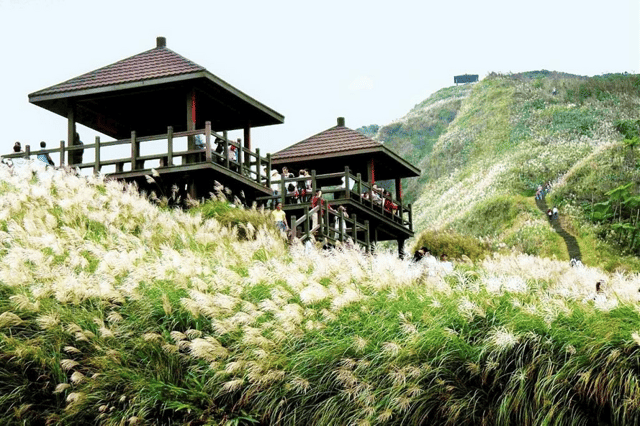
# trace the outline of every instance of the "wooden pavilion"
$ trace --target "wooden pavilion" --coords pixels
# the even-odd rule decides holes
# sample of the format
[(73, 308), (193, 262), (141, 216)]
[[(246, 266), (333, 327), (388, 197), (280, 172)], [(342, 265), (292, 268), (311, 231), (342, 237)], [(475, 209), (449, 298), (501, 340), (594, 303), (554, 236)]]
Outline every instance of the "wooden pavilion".
[[(337, 125), (273, 154), (271, 160), (274, 168), (286, 167), (297, 176), (301, 169), (310, 173), (308, 178), (281, 179), (278, 200), (282, 202), (293, 229), (300, 225), (303, 233), (318, 232), (331, 240), (350, 238), (367, 246), (372, 242), (397, 240), (400, 255), (404, 254), (404, 241), (413, 235), (412, 212), (411, 205), (403, 204), (401, 179), (420, 176), (420, 170), (406, 161), (382, 144), (356, 131), (346, 127), (344, 118), (337, 119)], [(308, 196), (303, 198), (291, 194), (291, 182), (300, 189), (302, 181), (311, 187), (311, 192), (321, 189), (327, 202), (335, 209), (341, 205), (347, 209), (350, 220), (334, 228), (343, 227), (345, 232), (332, 230), (331, 222), (340, 223), (329, 216), (339, 216), (327, 209), (321, 212), (325, 217), (317, 229), (311, 229), (308, 217), (314, 213)], [(377, 191), (376, 186), (383, 181), (386, 187), (392, 186), (389, 196)]]
[[(154, 167), (164, 183), (184, 183), (192, 197), (206, 196), (213, 191), (213, 182), (217, 180), (236, 191), (243, 190), (249, 201), (260, 195), (269, 194), (269, 156), (263, 157), (251, 145), (251, 128), (284, 123), (283, 116), (222, 80), (205, 69), (167, 48), (165, 37), (158, 37), (155, 48), (104, 67), (30, 94), (29, 102), (67, 118), (67, 142), (62, 141), (59, 148), (36, 151), (32, 154), (60, 152), (61, 166), (67, 161), (69, 165), (105, 173), (119, 179), (136, 182), (142, 189), (150, 185), (146, 178)], [(81, 143), (77, 137), (76, 126), (77, 122), (115, 139), (115, 141), (101, 142), (98, 136), (93, 144)], [(129, 145), (131, 154), (123, 158), (105, 159), (105, 148), (118, 145)], [(243, 130), (244, 142), (227, 140), (227, 131)], [(145, 147), (155, 148), (155, 153), (143, 155)], [(102, 169), (109, 166), (115, 170), (109, 173)], [(92, 151), (94, 156), (89, 162), (86, 158)], [(218, 145), (218, 150), (213, 146), (214, 140)]]

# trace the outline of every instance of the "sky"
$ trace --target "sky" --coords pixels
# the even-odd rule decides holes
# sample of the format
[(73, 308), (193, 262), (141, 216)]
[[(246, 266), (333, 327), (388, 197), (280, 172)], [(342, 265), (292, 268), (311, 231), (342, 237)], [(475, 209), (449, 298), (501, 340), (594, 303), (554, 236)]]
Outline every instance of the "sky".
[[(28, 102), (28, 94), (156, 47), (156, 36), (166, 37), (168, 48), (203, 67), (234, 87), (285, 116), (285, 124), (252, 129), (252, 145), (263, 153), (276, 151), (336, 125), (336, 117), (345, 117), (347, 127), (354, 129), (371, 124), (385, 125), (403, 117), (416, 105), (440, 89), (454, 85), (454, 75), (520, 72), (545, 69), (590, 76), (613, 72), (640, 73), (640, 0), (538, 0), (532, 3), (509, 0), (405, 1), (324, 0), (316, 3), (293, 0), (183, 0), (179, 1), (149, 0), (0, 0), (0, 75), (0, 152), (9, 153), (16, 140), (34, 147), (43, 139), (53, 148), (66, 138), (66, 119)], [(99, 133), (89, 128), (79, 127), (81, 139), (90, 144)]]

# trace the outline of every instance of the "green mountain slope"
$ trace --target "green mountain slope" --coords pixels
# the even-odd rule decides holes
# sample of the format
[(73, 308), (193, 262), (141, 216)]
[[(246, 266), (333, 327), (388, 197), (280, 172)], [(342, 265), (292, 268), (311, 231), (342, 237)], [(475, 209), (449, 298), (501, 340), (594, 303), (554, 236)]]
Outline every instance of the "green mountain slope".
[[(421, 168), (423, 173), (416, 183), (406, 185), (413, 199), (415, 228), (419, 230), (452, 230), (482, 238), (496, 247), (505, 246), (527, 253), (569, 259), (569, 253), (560, 237), (532, 199), (538, 185), (551, 181), (554, 189), (546, 199), (548, 206), (559, 205), (565, 231), (577, 239), (584, 260), (612, 268), (622, 265), (618, 255), (640, 255), (640, 239), (637, 231), (639, 206), (636, 198), (640, 192), (640, 150), (633, 138), (640, 122), (640, 77), (632, 75), (614, 75), (590, 78), (545, 72), (532, 72), (508, 76), (493, 75), (472, 86), (451, 87), (440, 91), (415, 108), (404, 119), (379, 129), (378, 138)], [(628, 184), (618, 204), (610, 192)], [(618, 259), (607, 264), (611, 256)], [(632, 268), (638, 263), (631, 258)], [(447, 117), (456, 117), (449, 124)]]

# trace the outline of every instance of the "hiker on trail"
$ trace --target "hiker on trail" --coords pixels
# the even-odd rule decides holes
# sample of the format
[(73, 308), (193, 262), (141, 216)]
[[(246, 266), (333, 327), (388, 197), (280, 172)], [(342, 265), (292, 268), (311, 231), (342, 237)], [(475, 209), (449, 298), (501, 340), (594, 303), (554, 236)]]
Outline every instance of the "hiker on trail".
[(553, 219), (558, 219), (558, 210), (556, 206), (554, 206), (552, 212)]
[(282, 209), (282, 204), (280, 201), (276, 206), (276, 210), (272, 211), (272, 216), (274, 217), (275, 223), (278, 229), (279, 229), (283, 232), (287, 232), (288, 226), (285, 212)]
[[(46, 164), (51, 166), (55, 166), (55, 165), (49, 153), (45, 153), (43, 154), (38, 154), (37, 157), (38, 159)], [(41, 140), (40, 145), (41, 149), (46, 149), (46, 142), (42, 141)]]
[(553, 214), (551, 209), (548, 209), (547, 212), (547, 214), (549, 221), (552, 221), (553, 217)]
[(22, 150), (21, 143), (19, 142), (15, 142), (13, 149), (14, 153), (18, 153), (23, 152)]

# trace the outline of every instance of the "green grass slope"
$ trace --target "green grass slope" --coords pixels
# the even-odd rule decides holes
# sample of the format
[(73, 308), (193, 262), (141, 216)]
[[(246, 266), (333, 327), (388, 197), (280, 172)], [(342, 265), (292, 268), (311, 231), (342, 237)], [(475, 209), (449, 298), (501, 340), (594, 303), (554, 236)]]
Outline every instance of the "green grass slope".
[[(637, 424), (640, 420), (640, 315), (638, 308), (639, 276), (586, 267), (571, 268), (567, 263), (524, 255), (497, 256), (472, 264), (451, 265), (428, 258), (416, 264), (380, 249), (374, 256), (346, 248), (334, 251), (317, 250), (312, 246), (289, 246), (262, 211), (234, 209), (213, 200), (186, 212), (155, 207), (131, 188), (100, 178), (82, 178), (61, 172), (33, 174), (29, 168), (16, 170), (0, 167), (0, 425), (439, 425), (540, 425)], [(603, 281), (602, 292), (595, 293), (594, 282)]]
[[(450, 230), (480, 238), (494, 248), (506, 248), (525, 253), (570, 260), (565, 235), (574, 238), (583, 262), (612, 269), (621, 268), (639, 270), (640, 240), (640, 149), (637, 144), (640, 127), (640, 77), (633, 75), (613, 75), (589, 78), (548, 72), (532, 72), (514, 75), (491, 75), (475, 85), (445, 89), (435, 94), (446, 98), (433, 102), (429, 99), (424, 103), (436, 105), (440, 102), (451, 106), (455, 118), (422, 152), (416, 142), (432, 120), (433, 110), (412, 111), (403, 122), (423, 123), (414, 137), (409, 131), (403, 138), (394, 138), (380, 130), (379, 135), (385, 143), (393, 144), (422, 169), (423, 174), (411, 190), (419, 193), (414, 204), (414, 221), (416, 230), (429, 232)], [(538, 185), (549, 181), (553, 182), (553, 191), (545, 198), (546, 206), (558, 205), (562, 212), (558, 230), (548, 221), (533, 197)], [(462, 98), (458, 95), (465, 90), (470, 92)]]

